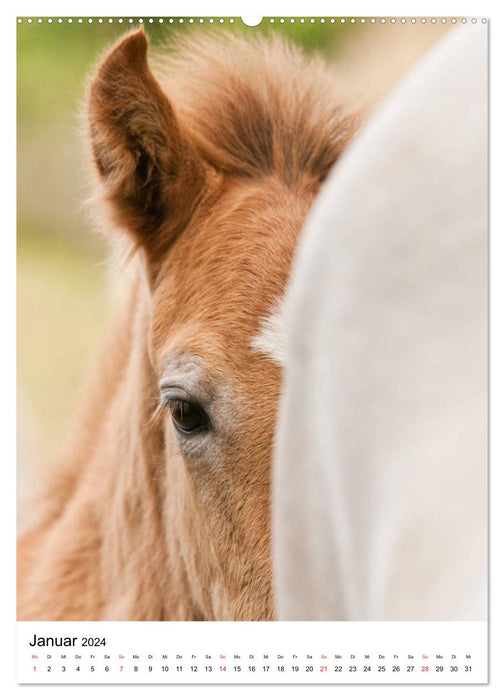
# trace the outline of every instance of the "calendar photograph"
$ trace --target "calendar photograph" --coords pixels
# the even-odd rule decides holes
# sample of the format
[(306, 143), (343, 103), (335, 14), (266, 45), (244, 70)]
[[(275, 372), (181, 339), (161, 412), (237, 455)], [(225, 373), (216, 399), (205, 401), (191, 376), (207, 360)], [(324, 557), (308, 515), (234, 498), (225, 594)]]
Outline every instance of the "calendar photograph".
[(487, 672), (487, 207), (488, 20), (477, 17), (22, 17), (17, 18), (17, 579), (18, 678), (21, 683), (483, 683)]

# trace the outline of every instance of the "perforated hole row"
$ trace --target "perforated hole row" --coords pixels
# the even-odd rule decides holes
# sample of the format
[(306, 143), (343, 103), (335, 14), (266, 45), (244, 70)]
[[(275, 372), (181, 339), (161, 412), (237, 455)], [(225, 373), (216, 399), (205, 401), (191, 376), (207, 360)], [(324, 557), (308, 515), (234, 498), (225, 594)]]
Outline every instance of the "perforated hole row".
[(452, 18), (440, 17), (427, 18), (423, 17), (403, 18), (390, 17), (384, 18), (329, 18), (325, 17), (317, 18), (296, 17), (292, 18), (249, 18), (232, 18), (212, 18), (208, 17), (200, 18), (124, 18), (117, 17), (101, 18), (73, 18), (69, 17), (61, 18), (22, 18), (17, 18), (18, 25), (24, 22), (30, 24), (40, 24), (44, 23), (53, 24), (90, 24), (94, 23), (103, 24), (152, 24), (156, 23), (177, 24), (233, 24), (237, 22), (242, 22), (248, 26), (256, 26), (262, 22), (273, 24), (278, 23), (323, 24), (327, 23), (332, 24), (383, 24), (387, 23), (396, 24), (416, 23), (423, 24), (450, 23), (454, 24), (459, 23), (465, 24), (469, 22), (474, 24), (478, 22), (487, 23), (487, 18)]

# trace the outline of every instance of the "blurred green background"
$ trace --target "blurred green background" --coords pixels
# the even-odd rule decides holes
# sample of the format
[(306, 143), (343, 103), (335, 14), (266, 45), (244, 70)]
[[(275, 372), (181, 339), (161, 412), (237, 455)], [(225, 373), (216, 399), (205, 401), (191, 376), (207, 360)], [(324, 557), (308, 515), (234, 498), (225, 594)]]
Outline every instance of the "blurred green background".
[[(62, 440), (93, 348), (97, 345), (107, 322), (107, 302), (110, 280), (103, 262), (106, 256), (105, 244), (93, 229), (89, 213), (85, 141), (80, 115), (83, 110), (86, 80), (107, 47), (124, 32), (138, 25), (138, 20), (109, 23), (106, 17), (101, 24), (96, 17), (91, 24), (87, 18), (39, 23), (22, 18), (18, 26), (17, 61), (18, 187), (18, 397), (19, 446), (21, 456), (38, 466), (55, 456)], [(146, 19), (144, 25), (153, 46), (163, 43), (175, 32), (237, 30), (245, 34), (279, 32), (301, 45), (307, 52), (320, 51), (340, 66), (343, 88), (366, 95), (370, 104), (376, 103), (424, 49), (436, 40), (436, 31), (433, 27), (413, 28), (385, 26), (315, 19), (275, 21), (265, 18), (257, 28), (247, 28), (239, 18), (203, 22), (165, 18), (161, 24), (157, 18), (151, 23)]]

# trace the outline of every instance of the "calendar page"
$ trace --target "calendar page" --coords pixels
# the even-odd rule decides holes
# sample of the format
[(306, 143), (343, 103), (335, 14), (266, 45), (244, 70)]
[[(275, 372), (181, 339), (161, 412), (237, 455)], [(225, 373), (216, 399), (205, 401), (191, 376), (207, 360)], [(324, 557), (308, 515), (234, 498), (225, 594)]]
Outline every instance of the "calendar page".
[(487, 19), (483, 17), (359, 16), (21, 16), (17, 18), (17, 146), (18, 406), (17, 679), (19, 684), (482, 684), (488, 683), (487, 558)]

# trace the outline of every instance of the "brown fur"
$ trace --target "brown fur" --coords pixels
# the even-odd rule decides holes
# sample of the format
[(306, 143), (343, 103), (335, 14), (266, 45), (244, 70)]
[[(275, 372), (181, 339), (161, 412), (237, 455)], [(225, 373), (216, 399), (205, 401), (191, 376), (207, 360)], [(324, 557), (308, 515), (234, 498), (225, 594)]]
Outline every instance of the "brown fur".
[[(18, 542), (18, 619), (127, 619), (131, 620), (204, 619), (260, 620), (274, 618), (270, 539), (270, 464), (281, 370), (250, 347), (250, 341), (278, 297), (283, 294), (300, 229), (318, 188), (351, 136), (356, 122), (341, 106), (329, 71), (279, 40), (246, 41), (230, 36), (188, 38), (167, 58), (159, 59), (159, 83), (148, 69), (144, 32), (128, 34), (105, 58), (89, 90), (89, 118), (92, 149), (105, 200), (115, 223), (126, 229), (138, 250), (131, 261), (132, 277), (86, 397), (74, 440), (38, 502), (44, 507), (39, 525)], [(203, 448), (196, 441), (179, 442), (167, 408), (158, 408), (160, 380), (168, 368), (184, 362), (198, 366), (199, 387), (209, 398), (214, 424)]]

